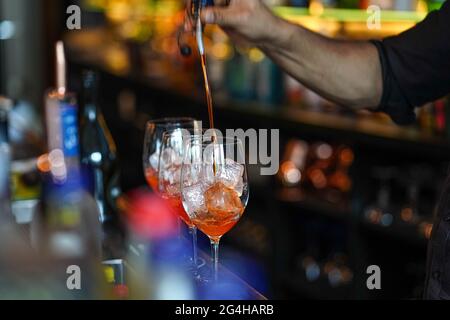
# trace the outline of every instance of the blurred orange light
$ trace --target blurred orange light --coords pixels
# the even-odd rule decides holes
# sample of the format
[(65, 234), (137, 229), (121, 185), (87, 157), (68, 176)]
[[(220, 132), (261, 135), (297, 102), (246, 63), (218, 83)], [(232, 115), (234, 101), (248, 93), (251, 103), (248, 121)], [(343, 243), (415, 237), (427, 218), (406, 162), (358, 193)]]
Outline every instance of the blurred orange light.
[(433, 224), (425, 222), (424, 222), (420, 224), (420, 229), (424, 237), (429, 240), (431, 237), (432, 232), (433, 228)]
[(368, 218), (370, 222), (374, 224), (378, 224), (380, 222), (382, 215), (382, 214), (381, 210), (377, 209), (372, 209), (368, 214)]
[(339, 158), (340, 161), (343, 165), (348, 166), (352, 164), (354, 160), (354, 154), (352, 150), (348, 148), (345, 148), (345, 149), (341, 151)]
[(318, 189), (322, 189), (326, 187), (327, 185), (327, 180), (322, 170), (318, 169), (314, 169), (310, 171), (309, 176), (310, 179), (314, 186), (315, 187)]
[(43, 173), (47, 173), (50, 172), (51, 168), (50, 167), (50, 163), (48, 158), (48, 154), (42, 154), (37, 160), (37, 164), (36, 164), (39, 171)]
[(413, 210), (411, 208), (407, 207), (408, 208), (403, 208), (400, 214), (402, 220), (406, 222), (411, 222), (413, 218)]
[(230, 46), (228, 44), (224, 43), (217, 43), (213, 45), (212, 49), (212, 53), (214, 56), (216, 58), (220, 60), (226, 60), (230, 59), (233, 53)]

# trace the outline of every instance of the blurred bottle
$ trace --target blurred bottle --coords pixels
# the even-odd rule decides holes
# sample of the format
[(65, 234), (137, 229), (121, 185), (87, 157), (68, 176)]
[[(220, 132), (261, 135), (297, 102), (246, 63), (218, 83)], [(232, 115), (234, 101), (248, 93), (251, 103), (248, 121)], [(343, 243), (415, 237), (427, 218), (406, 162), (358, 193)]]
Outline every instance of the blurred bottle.
[(445, 131), (444, 129), (445, 137), (448, 139), (450, 139), (450, 95), (443, 99), (443, 100), (445, 111)]
[(81, 276), (80, 290), (73, 290), (73, 297), (82, 299), (98, 297), (100, 288), (102, 288), (102, 278), (100, 274), (100, 262), (101, 250), (100, 246), (101, 226), (98, 218), (99, 214), (97, 206), (93, 198), (84, 190), (79, 161), (79, 149), (77, 108), (75, 96), (66, 92), (65, 75), (65, 61), (63, 44), (59, 42), (56, 47), (57, 55), (57, 89), (49, 91), (46, 97), (47, 132), (49, 151), (47, 158), (47, 165), (48, 171), (44, 178), (44, 194), (41, 214), (38, 218), (39, 231), (37, 237), (37, 245), (43, 257), (51, 262), (51, 267), (56, 279), (67, 279), (67, 267), (72, 266), (80, 267)]
[(342, 252), (336, 252), (330, 255), (332, 256), (324, 263), (323, 270), (325, 275), (326, 273), (330, 287), (335, 288), (342, 286), (348, 285), (352, 281), (353, 277), (353, 272), (348, 265), (348, 255)]
[[(19, 229), (12, 216), (10, 185), (11, 151), (8, 130), (8, 115), (12, 106), (12, 102), (5, 98), (0, 97), (0, 244), (0, 299), (39, 299), (50, 297), (50, 287), (54, 287), (46, 279), (46, 270), (41, 269), (42, 264), (37, 255), (31, 250), (23, 229)], [(43, 275), (36, 278), (36, 274)]]
[(80, 134), (81, 162), (83, 166), (86, 166), (90, 175), (93, 179), (93, 194), (99, 208), (100, 216), (99, 218), (102, 223), (109, 220), (113, 219), (117, 213), (116, 200), (120, 194), (119, 177), (119, 167), (116, 150), (116, 146), (99, 107), (97, 98), (98, 86), (98, 77), (96, 73), (91, 71), (86, 71), (83, 76), (84, 94), (83, 108), (80, 113)]
[(4, 218), (9, 218), (11, 215), (11, 207), (10, 178), (11, 156), (11, 151), (9, 143), (8, 128), (8, 114), (10, 110), (12, 105), (11, 101), (5, 98), (0, 97), (0, 215)]
[[(95, 203), (83, 189), (81, 180), (78, 174), (71, 170), (67, 176), (67, 180), (63, 182), (56, 181), (49, 176), (45, 179), (44, 194), (42, 203), (43, 213), (41, 220), (44, 233), (39, 236), (41, 236), (39, 245), (43, 250), (47, 257), (57, 260), (79, 258), (88, 253), (98, 257), (99, 255), (99, 231), (98, 224), (92, 214), (95, 213), (96, 207)], [(50, 155), (52, 163), (55, 159), (64, 155), (55, 152)], [(88, 238), (93, 238), (89, 246), (85, 243)], [(86, 230), (92, 230), (93, 232), (86, 233)]]
[(418, 113), (417, 117), (418, 121), (421, 131), (427, 134), (432, 134), (435, 132), (436, 126), (436, 120), (434, 112), (435, 111), (433, 103), (428, 103), (422, 107), (417, 111)]
[(98, 211), (94, 200), (83, 188), (80, 176), (74, 171), (70, 171), (65, 182), (60, 183), (50, 179), (46, 180), (44, 196), (42, 203), (42, 214), (39, 218), (38, 250), (45, 259), (50, 262), (52, 270), (56, 279), (67, 279), (67, 271), (69, 266), (79, 267), (81, 272), (80, 289), (73, 292), (74, 298), (98, 298), (104, 284), (100, 269), (101, 263), (101, 249), (100, 244), (101, 226), (96, 215)]
[[(354, 159), (354, 153), (352, 149), (348, 147), (341, 145), (336, 150), (334, 158), (334, 162), (335, 168), (328, 176), (328, 184), (331, 188), (330, 193), (331, 198), (335, 198), (334, 200), (337, 202), (341, 202), (348, 199), (352, 186), (352, 180), (349, 171), (353, 163)], [(337, 191), (336, 195), (334, 191)]]
[(394, 0), (393, 6), (394, 10), (401, 11), (414, 11), (416, 10), (418, 1), (416, 0), (396, 0), (395, 2)]
[(366, 220), (373, 224), (378, 224), (384, 227), (388, 227), (392, 225), (393, 221), (393, 217), (392, 213), (394, 200), (392, 202), (392, 182), (396, 174), (396, 167), (374, 167), (372, 174), (376, 182), (376, 199), (372, 199), (372, 204), (365, 209), (365, 216)]
[(284, 86), (283, 79), (284, 81), (283, 73), (279, 67), (257, 49), (251, 49), (249, 56), (250, 60), (257, 63), (256, 78), (256, 98), (260, 103), (273, 105), (282, 104), (284, 97)]
[(83, 170), (86, 174), (88, 189), (95, 199), (99, 210), (99, 215), (98, 219), (102, 225), (102, 246), (104, 259), (114, 259), (123, 258), (124, 252), (125, 233), (123, 224), (122, 224), (117, 206), (117, 200), (121, 193), (119, 166), (115, 143), (105, 121), (104, 117), (100, 109), (97, 96), (98, 92), (98, 74), (92, 71), (85, 71), (83, 75), (83, 107), (80, 111), (79, 115), (80, 119), (80, 140), (81, 162)]
[(444, 99), (440, 99), (436, 101), (435, 100), (434, 106), (435, 122), (435, 126), (436, 134), (442, 136), (446, 135), (445, 134), (446, 126), (446, 100)]
[(256, 79), (258, 64), (250, 60), (248, 54), (249, 50), (238, 48), (236, 48), (235, 53), (231, 59), (226, 62), (226, 70), (225, 75), (226, 79), (225, 83), (227, 91), (231, 99), (241, 100), (246, 101), (255, 99), (256, 95), (255, 89), (256, 85)]
[(286, 148), (283, 159), (278, 176), (284, 186), (288, 187), (292, 187), (299, 186), (302, 181), (304, 172), (306, 166), (306, 162), (309, 149), (309, 146), (307, 142), (295, 139), (294, 139), (287, 142)]
[(79, 149), (77, 117), (77, 113), (78, 109), (75, 94), (68, 92), (66, 84), (66, 63), (65, 59), (64, 46), (62, 42), (56, 43), (56, 89), (50, 89), (45, 96), (45, 106), (48, 149), (50, 153), (55, 150), (61, 151), (64, 155), (65, 163), (59, 163), (56, 168), (53, 164), (53, 169), (58, 171), (52, 172), (54, 178), (58, 180), (64, 180), (69, 167), (74, 170), (79, 169)]
[(284, 88), (286, 99), (286, 103), (291, 106), (298, 106), (301, 104), (304, 94), (305, 88), (302, 84), (292, 77), (287, 74), (284, 74), (284, 81), (285, 88)]

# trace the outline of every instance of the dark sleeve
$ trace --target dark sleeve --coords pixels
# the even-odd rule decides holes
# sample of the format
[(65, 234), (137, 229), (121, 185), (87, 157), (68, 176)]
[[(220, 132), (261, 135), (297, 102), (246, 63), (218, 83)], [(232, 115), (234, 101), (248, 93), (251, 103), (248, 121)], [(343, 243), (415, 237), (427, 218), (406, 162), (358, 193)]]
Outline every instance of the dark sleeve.
[(378, 50), (382, 67), (383, 79), (383, 92), (381, 102), (378, 110), (389, 114), (394, 121), (399, 124), (409, 124), (415, 120), (414, 108), (442, 97), (450, 92), (450, 0), (444, 3), (442, 10), (431, 12), (421, 23), (397, 36), (389, 37), (381, 41), (372, 41)]

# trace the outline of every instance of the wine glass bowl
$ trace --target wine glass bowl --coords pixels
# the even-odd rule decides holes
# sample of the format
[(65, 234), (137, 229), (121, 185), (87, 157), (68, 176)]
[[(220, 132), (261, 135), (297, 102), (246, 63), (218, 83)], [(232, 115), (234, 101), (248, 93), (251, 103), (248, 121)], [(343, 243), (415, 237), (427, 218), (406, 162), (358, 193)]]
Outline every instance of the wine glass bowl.
[(227, 186), (221, 182), (218, 182), (209, 187), (205, 188), (204, 195), (205, 207), (194, 212), (192, 220), (197, 227), (214, 241), (219, 241), (222, 236), (232, 229), (242, 216), (245, 208), (241, 201), (237, 192), (232, 188)]
[(144, 174), (147, 182), (154, 192), (157, 192), (158, 188), (158, 175), (161, 145), (164, 132), (176, 129), (176, 128), (195, 129), (201, 127), (201, 122), (192, 118), (184, 117), (179, 118), (165, 118), (148, 121), (146, 126), (143, 150), (143, 164)]

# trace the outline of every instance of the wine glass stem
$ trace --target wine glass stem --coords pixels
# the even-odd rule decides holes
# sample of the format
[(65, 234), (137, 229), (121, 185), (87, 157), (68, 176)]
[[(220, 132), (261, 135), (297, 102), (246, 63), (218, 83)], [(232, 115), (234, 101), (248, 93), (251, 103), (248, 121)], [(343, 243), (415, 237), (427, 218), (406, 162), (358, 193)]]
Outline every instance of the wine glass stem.
[(214, 280), (217, 281), (218, 279), (219, 258), (219, 240), (211, 240), (211, 245), (213, 260), (213, 268)]
[(194, 227), (190, 227), (190, 232), (192, 237), (192, 241), (193, 259), (194, 269), (196, 273), (198, 266), (198, 262), (197, 243), (197, 229), (194, 225)]

